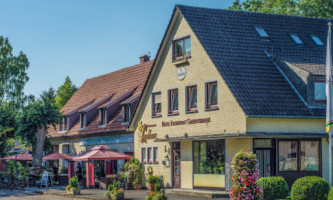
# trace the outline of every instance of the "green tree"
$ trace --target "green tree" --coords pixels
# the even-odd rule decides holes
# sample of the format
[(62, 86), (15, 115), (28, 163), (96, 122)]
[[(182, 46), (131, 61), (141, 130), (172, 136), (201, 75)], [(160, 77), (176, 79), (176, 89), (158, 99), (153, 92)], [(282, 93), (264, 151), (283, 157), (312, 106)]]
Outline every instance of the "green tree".
[(14, 136), (14, 133), (17, 128), (16, 117), (16, 113), (8, 103), (0, 103), (0, 155), (1, 157), (5, 156), (6, 149), (8, 140)]
[(65, 81), (57, 90), (56, 102), (60, 109), (64, 106), (67, 102), (77, 90), (77, 87), (73, 84), (72, 83), (71, 78), (67, 76), (65, 79)]
[(0, 36), (0, 102), (6, 102), (12, 104), (16, 109), (22, 105), (24, 99), (24, 95), (23, 90), (26, 83), (29, 79), (26, 71), (29, 66), (29, 61), (24, 53), (20, 52), (18, 56), (14, 56), (12, 52), (13, 48), (9, 42), (8, 38), (4, 38), (3, 36)]
[(42, 158), (46, 140), (47, 131), (52, 125), (54, 129), (55, 128), (61, 117), (55, 102), (55, 92), (51, 87), (49, 90), (42, 93), (40, 98), (24, 107), (22, 112), (18, 118), (18, 122), (19, 126), (16, 132), (16, 136), (26, 143), (27, 146), (32, 146), (33, 167), (39, 167), (36, 169), (41, 170)]
[(333, 0), (247, 0), (241, 3), (239, 0), (235, 0), (232, 6), (227, 9), (233, 10), (246, 11), (257, 12), (270, 13), (279, 14), (294, 15), (303, 16), (316, 17), (333, 18)]

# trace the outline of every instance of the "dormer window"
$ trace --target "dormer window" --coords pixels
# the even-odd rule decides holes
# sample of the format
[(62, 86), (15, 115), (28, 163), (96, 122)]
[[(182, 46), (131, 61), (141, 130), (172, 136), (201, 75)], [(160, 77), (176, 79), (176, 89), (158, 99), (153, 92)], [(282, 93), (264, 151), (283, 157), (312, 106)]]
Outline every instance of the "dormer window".
[(317, 35), (310, 35), (311, 38), (316, 45), (320, 46), (324, 46), (324, 44), (321, 40)]
[(126, 105), (123, 105), (123, 123), (128, 123), (130, 119), (130, 108), (128, 104), (124, 104)]
[(82, 112), (80, 114), (80, 128), (82, 129), (86, 127), (86, 113)]
[(107, 114), (106, 116), (107, 112), (107, 109), (106, 108), (102, 108), (99, 110), (100, 120), (99, 125), (106, 125), (107, 123)]
[(255, 26), (255, 29), (260, 36), (260, 37), (265, 38), (269, 38), (269, 36), (263, 28), (259, 26)]
[(173, 59), (174, 61), (179, 60), (190, 57), (191, 55), (191, 39), (188, 35), (188, 37), (186, 37), (179, 39), (173, 41)]
[(297, 34), (292, 33), (290, 34), (289, 34), (292, 39), (296, 44), (300, 45), (305, 44), (303, 42)]
[(68, 117), (67, 116), (63, 116), (59, 124), (59, 132), (66, 131), (68, 130)]
[(315, 80), (314, 87), (314, 100), (317, 102), (325, 102), (326, 100), (326, 84), (324, 80), (317, 80), (316, 82)]

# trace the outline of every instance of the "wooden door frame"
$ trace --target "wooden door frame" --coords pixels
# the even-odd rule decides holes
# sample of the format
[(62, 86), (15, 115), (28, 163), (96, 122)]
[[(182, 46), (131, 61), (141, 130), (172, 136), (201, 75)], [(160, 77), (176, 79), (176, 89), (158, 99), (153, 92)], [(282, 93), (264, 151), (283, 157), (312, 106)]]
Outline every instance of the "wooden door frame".
[(172, 165), (171, 170), (172, 184), (172, 188), (176, 188), (174, 186), (174, 145), (175, 143), (179, 143), (179, 148), (180, 164), (180, 187), (178, 188), (181, 188), (181, 142), (172, 142), (171, 145), (171, 159), (172, 159), (171, 161)]

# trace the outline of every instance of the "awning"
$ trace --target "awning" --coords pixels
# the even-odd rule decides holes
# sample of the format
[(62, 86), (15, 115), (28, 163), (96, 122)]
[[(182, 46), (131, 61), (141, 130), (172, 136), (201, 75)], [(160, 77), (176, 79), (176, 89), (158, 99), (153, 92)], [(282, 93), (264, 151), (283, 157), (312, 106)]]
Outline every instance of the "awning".
[(43, 157), (43, 161), (48, 160), (55, 160), (66, 159), (66, 160), (70, 158), (70, 156), (65, 154), (59, 153), (54, 153)]
[(153, 141), (157, 142), (173, 142), (189, 140), (205, 140), (222, 139), (234, 137), (245, 138), (261, 137), (266, 138), (327, 138), (329, 134), (325, 133), (280, 133), (260, 132), (249, 132), (245, 133), (230, 133), (210, 134), (205, 134), (201, 135), (189, 136), (186, 134), (183, 135), (185, 136), (169, 137), (166, 134), (164, 138), (158, 138)]
[(31, 154), (16, 154), (18, 155), (9, 156), (1, 159), (6, 160), (10, 160), (25, 161), (32, 161), (32, 157)]
[(106, 146), (104, 145), (94, 146), (90, 151), (80, 154), (79, 156), (75, 156), (68, 159), (68, 161), (81, 161), (100, 160), (114, 160), (129, 159), (133, 157), (133, 156), (128, 155), (112, 151)]

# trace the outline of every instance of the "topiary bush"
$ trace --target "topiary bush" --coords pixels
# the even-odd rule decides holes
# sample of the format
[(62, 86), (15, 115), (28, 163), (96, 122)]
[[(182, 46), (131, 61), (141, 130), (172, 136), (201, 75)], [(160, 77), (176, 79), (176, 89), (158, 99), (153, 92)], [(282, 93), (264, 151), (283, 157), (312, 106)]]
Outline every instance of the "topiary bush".
[(297, 179), (292, 186), (291, 193), (291, 199), (294, 200), (327, 200), (329, 191), (330, 189), (328, 184), (323, 178), (315, 176), (308, 176)]
[(260, 176), (260, 172), (258, 169), (256, 156), (255, 154), (241, 151), (239, 151), (233, 158), (232, 165), (233, 173), (232, 180), (234, 185), (231, 189), (230, 195), (230, 199), (234, 200), (245, 199), (260, 200), (262, 191), (260, 185), (256, 182)]
[(262, 198), (265, 200), (269, 200), (282, 199), (287, 197), (288, 195), (289, 190), (288, 185), (284, 178), (282, 177), (261, 177), (257, 182), (260, 186), (262, 190)]
[(69, 182), (70, 188), (78, 188), (79, 184), (78, 183), (78, 179), (76, 175), (75, 174), (72, 178), (71, 177)]
[(329, 192), (328, 196), (328, 200), (333, 200), (333, 187), (332, 187)]

